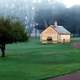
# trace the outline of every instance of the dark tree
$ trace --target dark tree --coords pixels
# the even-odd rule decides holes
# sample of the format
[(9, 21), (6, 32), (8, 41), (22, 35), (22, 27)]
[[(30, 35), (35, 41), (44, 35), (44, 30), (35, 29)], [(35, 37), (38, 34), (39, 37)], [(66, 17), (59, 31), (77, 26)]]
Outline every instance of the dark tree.
[(25, 25), (16, 19), (12, 20), (13, 19), (1, 17), (0, 20), (0, 46), (2, 53), (2, 57), (6, 56), (5, 55), (5, 48), (6, 44), (15, 42), (20, 41), (26, 41), (28, 39), (27, 34), (25, 29)]
[(80, 36), (80, 17), (79, 19), (80, 15), (80, 6), (76, 5), (71, 7), (72, 8), (66, 8), (64, 4), (60, 3), (57, 3), (51, 6), (49, 5), (45, 7), (44, 5), (40, 5), (43, 6), (38, 8), (40, 9), (36, 9), (38, 10), (34, 12), (36, 12), (35, 15), (35, 22), (36, 22), (40, 25), (35, 28), (37, 28), (42, 31), (44, 30), (42, 29), (44, 29), (50, 25), (54, 24), (55, 21), (59, 22), (58, 23), (58, 25), (62, 25), (63, 26), (73, 34), (73, 36)]
[(48, 26), (53, 22), (53, 15), (52, 8), (40, 8), (42, 9), (39, 8), (36, 12), (35, 19), (35, 23), (36, 21), (39, 25), (38, 28), (39, 30), (44, 29)]
[(64, 4), (60, 3), (58, 3), (53, 5), (52, 6), (48, 4), (47, 6), (43, 5), (44, 6), (40, 5), (43, 7), (39, 7), (35, 12), (35, 23), (36, 21), (39, 25), (39, 28), (37, 29), (44, 29), (50, 25), (55, 24), (53, 23), (57, 20), (59, 24), (60, 22), (60, 18), (61, 14), (65, 11), (66, 8), (65, 8)]

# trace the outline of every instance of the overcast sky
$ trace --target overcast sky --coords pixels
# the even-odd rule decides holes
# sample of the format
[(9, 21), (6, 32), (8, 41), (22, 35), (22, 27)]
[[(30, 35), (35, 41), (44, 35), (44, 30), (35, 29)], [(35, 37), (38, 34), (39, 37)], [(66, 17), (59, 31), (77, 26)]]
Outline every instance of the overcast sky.
[[(31, 4), (29, 3), (30, 0), (0, 0), (0, 8), (1, 6), (5, 6), (5, 7), (15, 7), (15, 5), (14, 4), (18, 4), (20, 3), (24, 5)], [(80, 5), (80, 0), (57, 0), (57, 1), (62, 2), (68, 7), (70, 7), (74, 5)], [(37, 2), (39, 3), (44, 0), (33, 0), (33, 2), (35, 2), (35, 3)], [(49, 2), (51, 2), (51, 3), (53, 2), (56, 1), (56, 0), (48, 0)], [(31, 0), (32, 1), (32, 0)]]
[(63, 0), (63, 3), (68, 7), (70, 7), (74, 5), (80, 5), (80, 0)]

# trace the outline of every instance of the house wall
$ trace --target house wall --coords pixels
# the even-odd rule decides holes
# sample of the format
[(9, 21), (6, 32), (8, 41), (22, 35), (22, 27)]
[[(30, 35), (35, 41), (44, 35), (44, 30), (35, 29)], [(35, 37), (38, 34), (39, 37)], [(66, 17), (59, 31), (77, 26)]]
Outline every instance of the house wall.
[(70, 42), (70, 36), (71, 35), (67, 34), (62, 35), (64, 34), (60, 35), (59, 34), (58, 41), (59, 42), (63, 43), (66, 42)]
[(42, 43), (47, 43), (47, 39), (48, 37), (52, 37), (52, 41), (55, 42), (57, 42), (57, 37), (58, 33), (52, 28), (50, 26), (47, 30), (43, 31), (44, 32), (40, 35), (40, 39)]
[(47, 29), (43, 31), (40, 35), (40, 41), (43, 43), (48, 43), (47, 39), (49, 38), (47, 37), (51, 37), (52, 38), (52, 42), (55, 43), (59, 42), (63, 43), (66, 42), (70, 42), (70, 34), (60, 34), (55, 30), (55, 26), (54, 28), (50, 27), (47, 28)]

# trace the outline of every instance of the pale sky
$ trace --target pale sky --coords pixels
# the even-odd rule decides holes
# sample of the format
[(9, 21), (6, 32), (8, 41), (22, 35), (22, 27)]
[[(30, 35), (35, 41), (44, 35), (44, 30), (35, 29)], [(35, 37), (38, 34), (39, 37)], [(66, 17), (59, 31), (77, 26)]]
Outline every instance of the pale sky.
[(80, 5), (80, 0), (62, 0), (62, 1), (68, 8), (75, 5)]
[[(55, 1), (63, 2), (68, 8), (74, 5), (80, 5), (80, 0), (48, 0), (51, 4), (52, 3)], [(29, 1), (30, 0), (0, 0), (0, 6), (1, 8), (1, 5), (5, 4), (3, 5), (8, 6), (8, 4), (19, 3), (27, 4)], [(31, 0), (34, 2), (38, 2), (39, 3), (43, 1), (44, 0)], [(11, 6), (14, 7), (14, 5)], [(45, 1), (46, 1), (46, 0), (45, 0)]]
[[(58, 1), (64, 3), (67, 7), (67, 8), (71, 7), (75, 5), (80, 5), (80, 0), (47, 0), (51, 3), (55, 1)], [(37, 2), (38, 1), (39, 2), (43, 0), (33, 0), (33, 2)]]

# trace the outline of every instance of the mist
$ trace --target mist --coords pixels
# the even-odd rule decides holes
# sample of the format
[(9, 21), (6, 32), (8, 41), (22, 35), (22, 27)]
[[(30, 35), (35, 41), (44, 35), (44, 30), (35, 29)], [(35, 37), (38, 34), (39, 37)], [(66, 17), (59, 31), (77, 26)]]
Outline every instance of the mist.
[(42, 31), (47, 27), (50, 25), (54, 24), (54, 21), (57, 21), (59, 25), (63, 25), (66, 28), (73, 34), (76, 36), (80, 36), (80, 18), (79, 20), (80, 12), (80, 5), (74, 4), (75, 5), (71, 5), (71, 7), (67, 7), (67, 3), (66, 5), (64, 1), (63, 3), (64, 0), (1, 0), (0, 3), (0, 16), (9, 17), (13, 17), (17, 18), (26, 24), (26, 25), (28, 29), (30, 35), (33, 29), (33, 24), (37, 30)]

